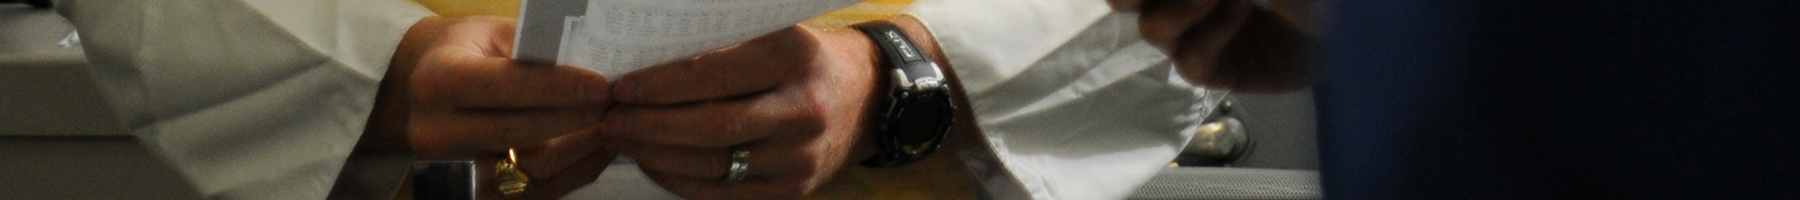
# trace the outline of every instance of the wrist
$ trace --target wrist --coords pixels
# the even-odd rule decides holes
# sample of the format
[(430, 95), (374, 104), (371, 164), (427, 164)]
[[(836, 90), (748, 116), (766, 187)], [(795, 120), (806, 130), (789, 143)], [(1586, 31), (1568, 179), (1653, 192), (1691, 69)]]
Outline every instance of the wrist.
[[(971, 149), (983, 148), (980, 141), (985, 141), (976, 125), (969, 96), (962, 86), (960, 79), (938, 41), (925, 24), (917, 18), (909, 15), (899, 15), (884, 20), (891, 23), (911, 40), (919, 50), (925, 53), (939, 68), (944, 75), (949, 87), (953, 105), (957, 108), (954, 112), (953, 123), (948, 134), (944, 138), (938, 153), (953, 153)], [(888, 76), (878, 77), (880, 92), (885, 92), (891, 82)], [(943, 160), (957, 160), (946, 156), (927, 157), (924, 162), (948, 162)], [(879, 58), (879, 50), (871, 50), (870, 55), (875, 55)], [(907, 167), (908, 168), (933, 168), (929, 166)], [(879, 93), (881, 97), (885, 97), (887, 93)], [(875, 146), (871, 140), (867, 146)]]
[[(952, 98), (958, 95), (952, 91), (953, 84), (946, 68), (939, 64), (943, 61), (936, 45), (929, 42), (918, 42), (933, 40), (918, 22), (906, 17), (899, 17), (891, 20), (862, 23), (852, 26), (869, 40), (877, 53), (871, 68), (877, 75), (870, 79), (877, 85), (887, 85), (875, 89), (866, 116), (873, 123), (865, 123), (865, 138), (874, 142), (878, 153), (860, 163), (864, 166), (883, 168), (901, 166), (921, 160), (938, 152), (944, 137), (954, 123), (959, 108)], [(901, 28), (903, 23), (907, 28)]]

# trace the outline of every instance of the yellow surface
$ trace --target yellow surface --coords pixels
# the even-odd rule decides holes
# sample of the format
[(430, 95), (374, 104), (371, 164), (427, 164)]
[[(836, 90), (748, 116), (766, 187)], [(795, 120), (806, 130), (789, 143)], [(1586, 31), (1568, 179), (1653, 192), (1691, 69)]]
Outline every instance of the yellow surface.
[[(914, 0), (868, 0), (863, 2), (813, 18), (801, 23), (806, 26), (820, 28), (836, 28), (864, 21), (882, 19), (896, 15), (908, 4)], [(442, 16), (449, 17), (458, 17), (478, 15), (486, 15), (516, 17), (519, 12), (520, 0), (414, 0)]]
[(460, 17), (476, 15), (489, 15), (496, 16), (517, 17), (519, 12), (520, 0), (414, 0), (417, 2), (440, 15), (446, 17)]
[(810, 19), (801, 23), (804, 26), (830, 29), (849, 25), (865, 21), (884, 19), (898, 14), (914, 0), (869, 0)]

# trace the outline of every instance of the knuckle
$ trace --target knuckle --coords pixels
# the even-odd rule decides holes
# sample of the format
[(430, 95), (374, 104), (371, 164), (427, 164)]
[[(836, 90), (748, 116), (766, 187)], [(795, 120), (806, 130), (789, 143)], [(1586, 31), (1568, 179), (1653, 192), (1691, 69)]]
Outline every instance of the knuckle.
[(783, 61), (790, 66), (797, 66), (808, 63), (816, 58), (817, 54), (825, 43), (819, 41), (818, 34), (814, 31), (797, 26), (792, 26), (781, 31), (770, 34), (766, 44), (760, 45), (762, 57), (773, 58), (778, 61)]
[(794, 106), (791, 122), (798, 131), (810, 133), (819, 132), (823, 131), (828, 120), (828, 116), (825, 111), (827, 110), (826, 105), (817, 98), (800, 98), (801, 103)]
[(452, 89), (443, 85), (438, 83), (444, 82), (442, 72), (437, 70), (423, 69), (416, 72), (409, 82), (411, 99), (418, 100), (431, 100), (442, 99), (441, 94), (453, 93), (455, 91), (445, 91)]
[(817, 60), (819, 54), (824, 47), (825, 43), (820, 41), (819, 34), (814, 32), (809, 31), (802, 34), (802, 37), (796, 37), (790, 42), (796, 44), (797, 48), (791, 48), (785, 49), (788, 56), (796, 61), (795, 63), (800, 64), (809, 63), (810, 61)]
[(459, 70), (440, 62), (430, 62), (434, 64), (421, 66), (413, 75), (411, 82), (411, 93), (415, 95), (414, 99), (432, 101), (461, 101), (484, 91), (483, 85), (487, 85), (474, 80), (477, 75), (463, 70)]
[(716, 117), (711, 119), (713, 119), (715, 127), (718, 127), (722, 133), (733, 134), (737, 134), (746, 132), (748, 128), (745, 127), (750, 119), (749, 117)]
[(789, 170), (791, 170), (799, 174), (808, 176), (823, 173), (823, 169), (827, 169), (821, 165), (823, 165), (825, 161), (822, 157), (814, 153), (801, 153), (789, 160), (787, 163), (793, 163)]
[(789, 95), (777, 95), (758, 101), (756, 116), (770, 118), (763, 121), (765, 122), (779, 125), (773, 128), (781, 134), (808, 134), (820, 131), (825, 119), (824, 115), (820, 112), (821, 108), (809, 98), (797, 97)]

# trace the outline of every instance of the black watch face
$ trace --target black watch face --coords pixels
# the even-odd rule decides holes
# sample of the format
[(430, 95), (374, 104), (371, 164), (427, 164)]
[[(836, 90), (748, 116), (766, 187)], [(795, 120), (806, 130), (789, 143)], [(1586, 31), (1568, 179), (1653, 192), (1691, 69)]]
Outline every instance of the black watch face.
[(899, 111), (894, 122), (895, 144), (899, 145), (910, 153), (927, 150), (937, 145), (936, 143), (951, 125), (954, 114), (954, 107), (949, 98), (946, 94), (936, 92), (908, 97), (904, 104), (898, 106)]

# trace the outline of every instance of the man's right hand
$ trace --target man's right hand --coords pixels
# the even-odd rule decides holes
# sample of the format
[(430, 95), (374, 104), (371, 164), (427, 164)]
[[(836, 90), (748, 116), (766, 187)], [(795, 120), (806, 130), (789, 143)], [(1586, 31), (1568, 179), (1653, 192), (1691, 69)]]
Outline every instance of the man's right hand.
[(509, 55), (516, 27), (515, 19), (491, 17), (447, 18), (429, 17), (412, 26), (398, 46), (388, 73), (383, 81), (372, 123), (377, 132), (403, 139), (422, 159), (451, 159), (482, 158), (483, 200), (500, 198), (491, 178), (495, 159), (503, 157), (508, 149), (518, 149), (520, 169), (533, 179), (526, 197), (533, 199), (557, 198), (592, 181), (617, 154), (606, 145), (611, 140), (598, 131), (598, 125), (608, 106), (610, 85), (600, 74), (584, 69), (566, 66), (534, 66), (513, 61)]
[(436, 39), (414, 49), (402, 44), (402, 53), (417, 52), (418, 56), (407, 81), (410, 109), (406, 136), (415, 150), (424, 155), (451, 155), (503, 150), (534, 145), (551, 138), (595, 126), (599, 123), (607, 104), (610, 86), (603, 76), (589, 70), (567, 66), (534, 66), (513, 61), (509, 55), (516, 21), (508, 18), (472, 17), (461, 19), (428, 18), (415, 25), (408, 35)]

